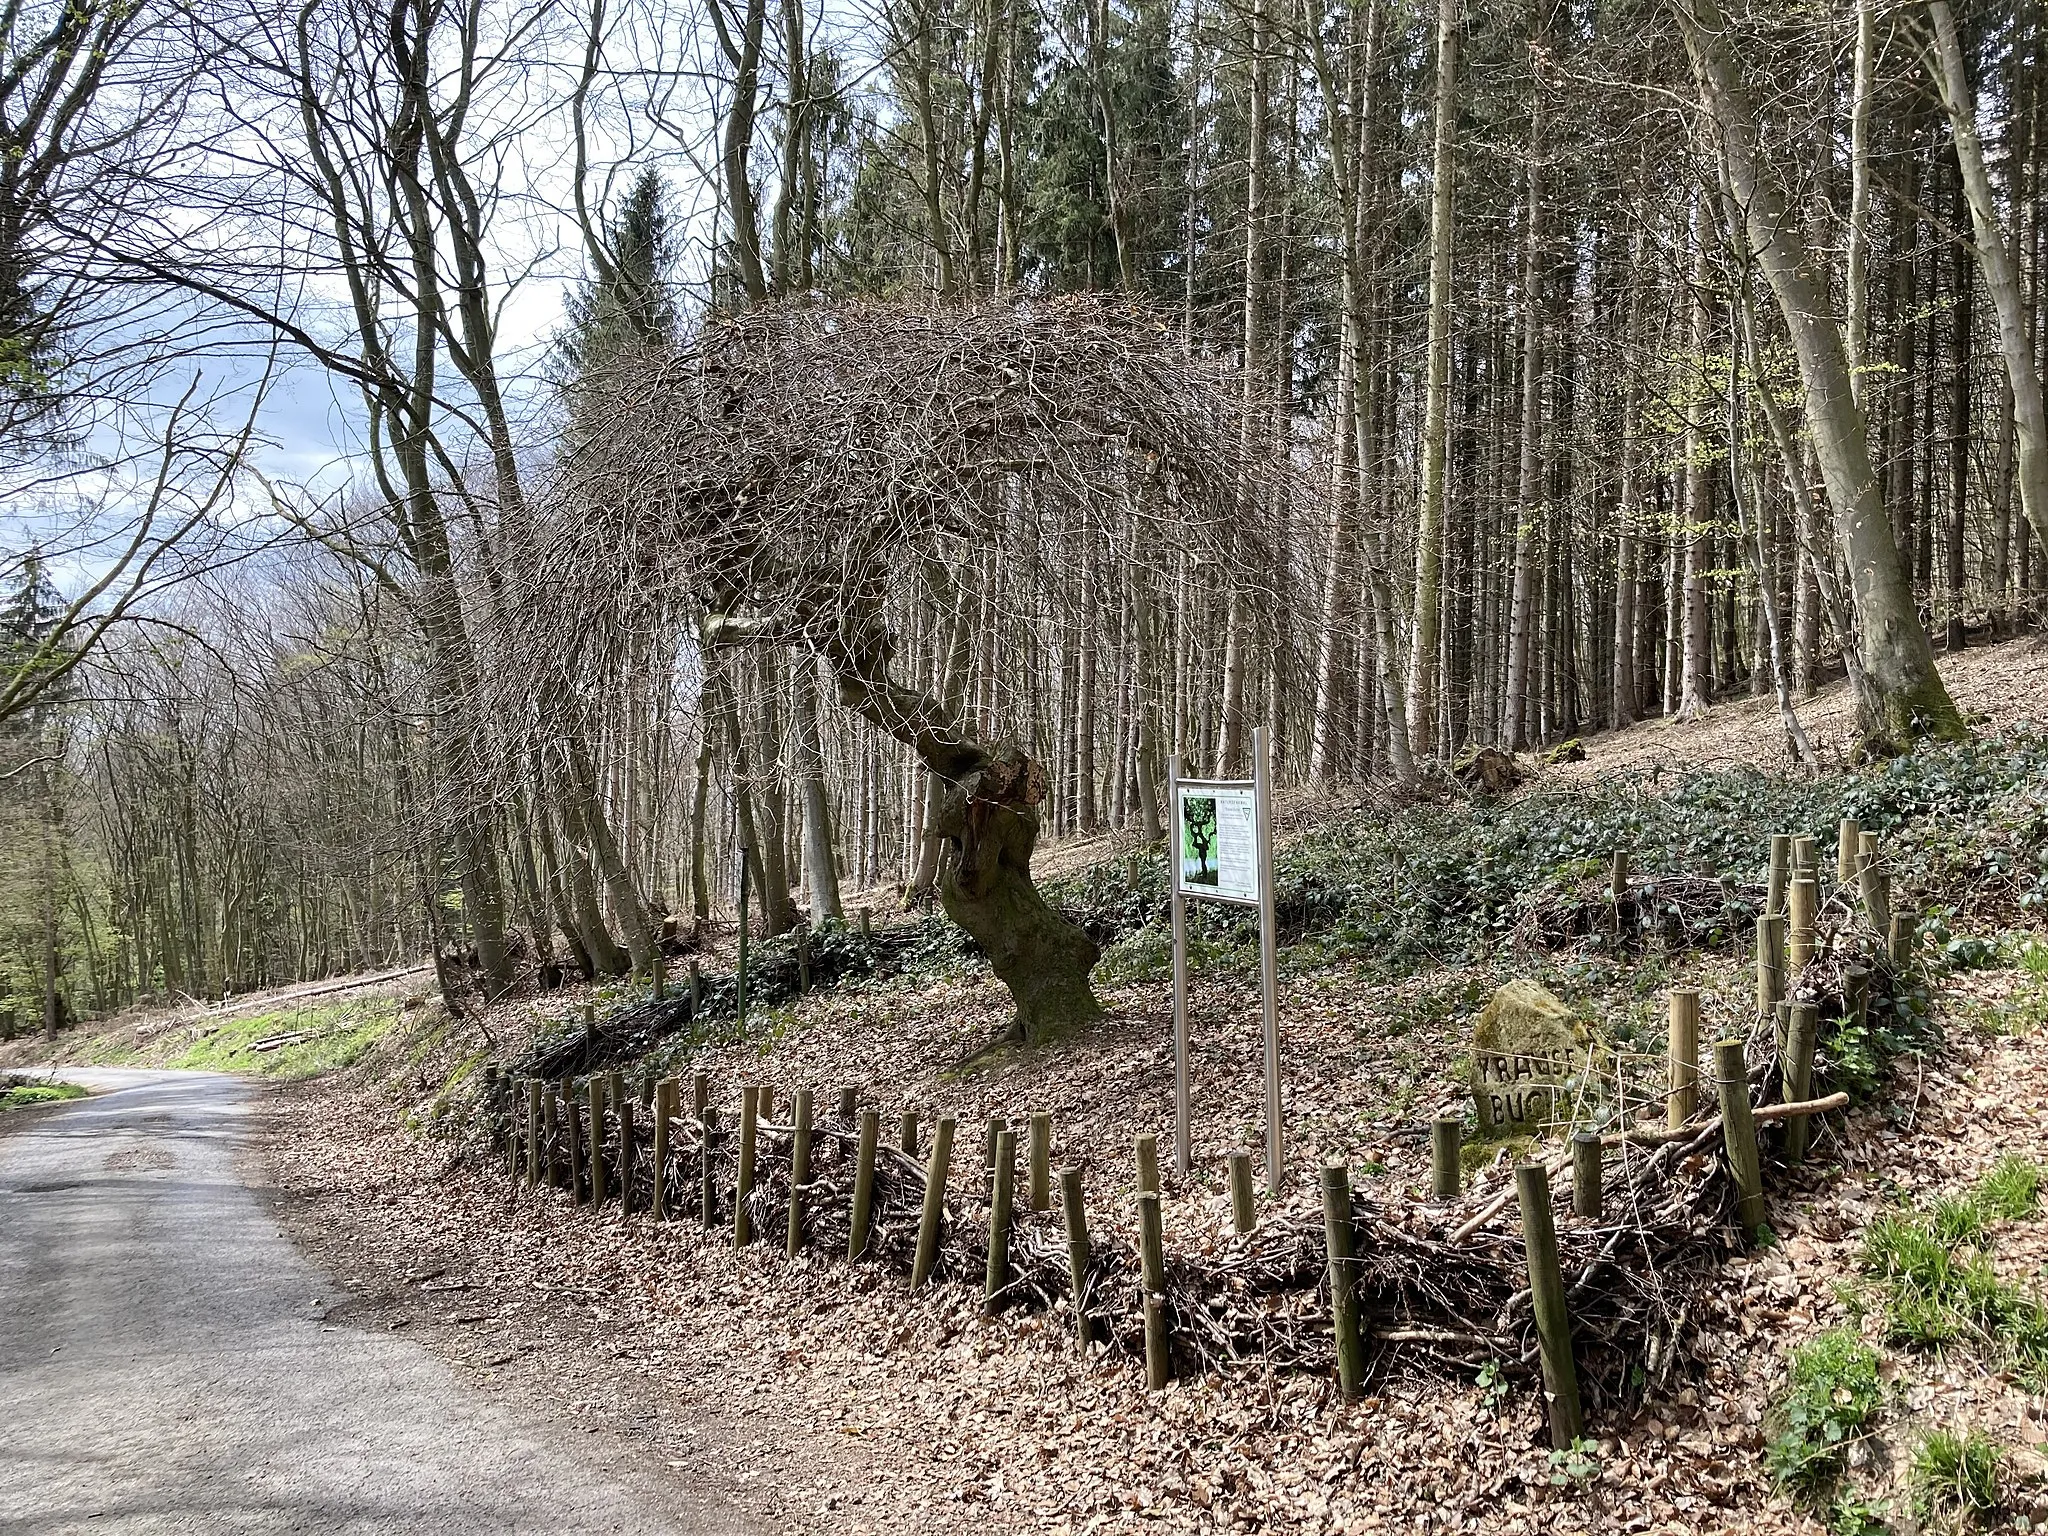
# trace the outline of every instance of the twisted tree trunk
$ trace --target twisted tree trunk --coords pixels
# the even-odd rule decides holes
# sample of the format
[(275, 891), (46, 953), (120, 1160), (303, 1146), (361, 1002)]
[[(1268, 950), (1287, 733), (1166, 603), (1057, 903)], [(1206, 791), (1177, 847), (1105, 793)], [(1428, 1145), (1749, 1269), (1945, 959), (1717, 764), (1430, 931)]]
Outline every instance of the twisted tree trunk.
[(967, 739), (942, 701), (896, 683), (887, 674), (887, 640), (871, 630), (830, 637), (821, 652), (834, 675), (841, 703), (916, 751), (943, 788), (932, 829), (943, 844), (936, 888), (944, 911), (979, 942), (1017, 1006), (1009, 1037), (1034, 1043), (1087, 1026), (1102, 1015), (1088, 978), (1100, 950), (1088, 935), (1045, 903), (1029, 872), (1047, 781), (1044, 768), (1016, 746), (987, 747)]

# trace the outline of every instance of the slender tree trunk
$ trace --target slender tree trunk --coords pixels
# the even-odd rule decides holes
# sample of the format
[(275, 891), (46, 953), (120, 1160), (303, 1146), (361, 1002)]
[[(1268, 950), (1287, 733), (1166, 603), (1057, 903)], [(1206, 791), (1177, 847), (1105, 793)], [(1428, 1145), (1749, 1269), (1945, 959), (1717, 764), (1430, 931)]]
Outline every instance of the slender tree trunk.
[(1707, 585), (1713, 523), (1711, 479), (1706, 461), (1709, 450), (1708, 417), (1711, 407), (1706, 387), (1710, 330), (1705, 288), (1710, 276), (1707, 254), (1708, 219), (1704, 205), (1696, 205), (1693, 223), (1694, 264), (1688, 304), (1690, 365), (1698, 371), (1686, 405), (1685, 433), (1682, 655), (1678, 718), (1694, 718), (1707, 711), (1711, 698), (1709, 670), (1711, 615)]
[[(1243, 415), (1241, 448), (1247, 465), (1264, 446), (1267, 375), (1265, 369), (1265, 224), (1268, 217), (1270, 29), (1266, 0), (1253, 0), (1249, 140), (1245, 211), (1245, 253), (1243, 277)], [(1230, 777), (1245, 759), (1246, 681), (1252, 622), (1243, 597), (1245, 576), (1234, 559), (1224, 578), (1227, 583), (1221, 729), (1215, 771), (1218, 777)], [(1247, 524), (1261, 517), (1259, 485), (1247, 476), (1239, 488), (1238, 514)]]
[(1876, 0), (1856, 0), (1856, 33), (1850, 114), (1851, 195), (1847, 237), (1845, 299), (1847, 318), (1846, 352), (1854, 398), (1859, 411), (1866, 407), (1865, 373), (1868, 349), (1868, 258), (1871, 167), (1870, 162), (1871, 107), (1878, 53), (1875, 20)]
[[(1543, 248), (1543, 165), (1546, 92), (1539, 74), (1532, 86), (1526, 145), (1526, 200), (1521, 296), (1523, 326), (1522, 353), (1520, 450), (1502, 741), (1511, 752), (1526, 747), (1525, 705), (1528, 691), (1531, 627), (1531, 558), (1536, 524), (1543, 512), (1543, 469), (1541, 453), (1543, 426), (1543, 344), (1541, 300)], [(1529, 45), (1532, 63), (1540, 60), (1548, 44), (1540, 30)]]
[(807, 659), (797, 664), (793, 683), (803, 811), (803, 846), (805, 877), (811, 897), (811, 921), (816, 924), (842, 916), (831, 807), (824, 770), (822, 741), (817, 708), (816, 666)]
[(2013, 397), (2021, 509), (2037, 540), (2048, 547), (2048, 414), (2016, 249), (2000, 218), (1976, 121), (1975, 97), (1948, 0), (1929, 0), (1928, 13), (1934, 29), (1933, 72), (1949, 120), (1974, 237), (1974, 250), (1997, 315), (2000, 347)]
[(1836, 538), (1851, 575), (1867, 690), (1859, 700), (1859, 717), (1866, 736), (1881, 742), (1909, 742), (1922, 737), (1965, 739), (1970, 734), (1934, 666), (1932, 652), (1895, 559), (1890, 558), (1889, 529), (1870, 459), (1864, 419), (1850, 391), (1847, 358), (1813, 259), (1775, 181), (1759, 159), (1756, 120), (1723, 17), (1713, 0), (1666, 0), (1678, 17), (1706, 111), (1717, 128), (1723, 174), (1793, 342), (1807, 396), (1808, 418), (1834, 515)]
[(1422, 446), (1423, 473), (1417, 521), (1415, 592), (1406, 704), (1411, 755), (1422, 759), (1432, 752), (1436, 735), (1437, 659), (1441, 613), (1441, 553), (1446, 477), (1446, 431), (1449, 377), (1454, 230), (1454, 156), (1457, 112), (1456, 55), (1459, 0), (1438, 0), (1436, 49), (1425, 402)]

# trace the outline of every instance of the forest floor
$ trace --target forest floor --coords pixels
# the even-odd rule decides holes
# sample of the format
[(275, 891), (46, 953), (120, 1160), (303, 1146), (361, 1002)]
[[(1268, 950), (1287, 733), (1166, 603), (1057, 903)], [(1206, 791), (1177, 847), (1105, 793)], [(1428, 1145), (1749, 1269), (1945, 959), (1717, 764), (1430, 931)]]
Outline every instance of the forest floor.
[[(1914, 1528), (1912, 1465), (1935, 1430), (1979, 1430), (2000, 1448), (1999, 1528), (2048, 1529), (2043, 1379), (1966, 1336), (1931, 1351), (1902, 1343), (1858, 1257), (1871, 1221), (1966, 1192), (2005, 1154), (2048, 1155), (2048, 939), (2033, 923), (1987, 935), (1973, 966), (1937, 978), (1944, 1047), (1897, 1064), (1889, 1091), (1828, 1125), (1805, 1172), (1771, 1190), (1771, 1243), (1727, 1265), (1699, 1308), (1693, 1366), (1625, 1422), (1595, 1422), (1579, 1455), (1552, 1454), (1536, 1395), (1453, 1374), (1390, 1373), (1349, 1405), (1323, 1380), (1288, 1374), (1212, 1376), (1149, 1392), (1129, 1358), (1077, 1352), (1061, 1313), (984, 1316), (968, 1288), (943, 1284), (913, 1298), (896, 1277), (817, 1254), (791, 1264), (773, 1243), (735, 1252), (726, 1234), (578, 1208), (554, 1190), (518, 1197), (452, 1133), (466, 1078), (486, 1053), (507, 1061), (572, 1017), (586, 995), (576, 988), (456, 1024), (425, 998), (423, 980), (392, 987), (389, 1026), (345, 1066), (274, 1090), (263, 1145), (288, 1230), (361, 1299), (360, 1325), (405, 1330), (468, 1369), (735, 1501), (782, 1528), (858, 1532), (1167, 1530), (1812, 1532)], [(985, 1117), (1052, 1113), (1058, 1162), (1087, 1168), (1091, 1214), (1111, 1234), (1132, 1231), (1133, 1136), (1154, 1131), (1171, 1146), (1170, 991), (1152, 975), (1101, 988), (1109, 1015), (1083, 1038), (960, 1066), (1005, 1016), (1002, 989), (970, 966), (815, 992), (755, 1016), (747, 1035), (667, 1053), (655, 1068), (709, 1073), (728, 1112), (739, 1081), (814, 1087), (823, 1110), (850, 1083), (883, 1107), (958, 1118), (957, 1192), (971, 1201)], [(1463, 1107), (1471, 1012), (1502, 979), (1535, 974), (1587, 1015), (1648, 1038), (1671, 985), (1699, 987), (1707, 1039), (1748, 1022), (1750, 979), (1742, 955), (1697, 950), (1627, 959), (1517, 952), (1457, 957), (1402, 978), (1307, 943), (1283, 954), (1280, 998), (1290, 1140), (1287, 1189), (1260, 1214), (1315, 1206), (1314, 1169), (1339, 1156), (1389, 1198), (1427, 1185), (1423, 1121)], [(1257, 1140), (1261, 1118), (1257, 974), (1231, 962), (1198, 974), (1192, 995), (1196, 1168), (1165, 1183), (1168, 1249), (1215, 1247), (1231, 1230), (1222, 1155)], [(1835, 1327), (1858, 1332), (1880, 1353), (1884, 1407), (1853, 1440), (1843, 1502), (1825, 1520), (1780, 1492), (1767, 1463), (1791, 1350)], [(1544, 782), (1590, 785), (1711, 761), (1784, 769), (1781, 735), (1768, 701), (1740, 701), (1696, 721), (1586, 738), (1587, 761), (1542, 771)], [(2025, 639), (1945, 661), (1950, 687), (1987, 728), (2048, 720), (2048, 652)], [(1977, 1239), (2000, 1280), (2026, 1294), (2043, 1284), (2048, 1220), (1994, 1217)], [(1840, 685), (1802, 711), (1823, 738), (1847, 721)], [(169, 1060), (201, 1043), (179, 1036), (139, 1043)]]

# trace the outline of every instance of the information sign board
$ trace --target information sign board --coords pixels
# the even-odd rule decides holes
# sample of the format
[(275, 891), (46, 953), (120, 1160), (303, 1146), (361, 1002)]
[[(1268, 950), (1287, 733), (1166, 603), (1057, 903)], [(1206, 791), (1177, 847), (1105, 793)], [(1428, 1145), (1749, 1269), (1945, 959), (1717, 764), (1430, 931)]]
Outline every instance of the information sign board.
[(1259, 904), (1261, 857), (1256, 793), (1253, 783), (1208, 783), (1182, 781), (1177, 784), (1175, 843), (1179, 853), (1176, 869), (1176, 887), (1187, 896), (1255, 905)]
[(1179, 778), (1177, 761), (1169, 759), (1170, 850), (1169, 857), (1174, 969), (1174, 1037), (1176, 1076), (1176, 1167), (1184, 1177), (1192, 1168), (1191, 1064), (1187, 1012), (1188, 995), (1186, 909), (1189, 900), (1211, 900), (1257, 907), (1260, 915), (1261, 991), (1264, 1056), (1267, 1181), (1271, 1194), (1282, 1189), (1284, 1158), (1277, 996), (1277, 957), (1271, 853), (1270, 747), (1262, 727), (1252, 731), (1253, 778), (1248, 781), (1190, 781)]

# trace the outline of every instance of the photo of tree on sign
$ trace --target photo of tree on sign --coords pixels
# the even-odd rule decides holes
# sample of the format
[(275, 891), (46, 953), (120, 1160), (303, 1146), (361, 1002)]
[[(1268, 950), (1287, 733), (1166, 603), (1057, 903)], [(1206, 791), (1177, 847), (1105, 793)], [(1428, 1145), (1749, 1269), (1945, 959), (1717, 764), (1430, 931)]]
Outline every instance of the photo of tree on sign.
[(1182, 884), (1217, 886), (1219, 879), (1218, 867), (1212, 860), (1217, 841), (1218, 817), (1217, 798), (1205, 795), (1188, 795), (1183, 798), (1182, 835)]

